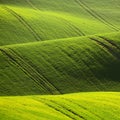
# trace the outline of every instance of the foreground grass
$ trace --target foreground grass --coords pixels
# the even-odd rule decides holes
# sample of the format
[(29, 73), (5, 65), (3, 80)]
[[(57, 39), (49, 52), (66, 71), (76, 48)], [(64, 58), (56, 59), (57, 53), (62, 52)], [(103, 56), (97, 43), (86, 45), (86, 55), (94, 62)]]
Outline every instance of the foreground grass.
[(69, 120), (73, 120), (71, 119), (78, 120), (119, 120), (120, 118), (120, 93), (118, 92), (96, 92), (92, 93), (88, 92), (89, 93), (84, 93), (68, 94), (64, 95), (44, 96), (29, 96), (5, 97), (0, 97), (0, 116), (1, 120), (34, 120), (41, 120), (39, 119), (46, 120), (64, 120), (62, 119)]

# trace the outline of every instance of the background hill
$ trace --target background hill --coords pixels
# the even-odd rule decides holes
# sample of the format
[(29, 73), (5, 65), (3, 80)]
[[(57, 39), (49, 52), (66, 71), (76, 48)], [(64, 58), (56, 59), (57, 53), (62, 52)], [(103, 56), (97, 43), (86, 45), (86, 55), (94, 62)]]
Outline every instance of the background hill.
[(119, 4), (120, 6), (119, 0), (113, 1), (114, 0), (109, 0), (109, 2), (105, 0), (98, 1), (92, 0), (91, 2), (88, 0), (82, 1), (84, 0), (60, 0), (62, 1), (56, 0), (20, 0), (22, 1), (16, 0), (11, 0), (13, 1), (5, 0), (0, 0), (0, 23), (1, 29), (0, 36), (0, 45), (3, 45), (19, 43), (31, 42), (36, 41), (49, 40), (61, 38), (67, 38), (72, 37), (89, 35), (101, 33), (106, 33), (120, 30), (120, 18), (119, 13), (120, 9)]

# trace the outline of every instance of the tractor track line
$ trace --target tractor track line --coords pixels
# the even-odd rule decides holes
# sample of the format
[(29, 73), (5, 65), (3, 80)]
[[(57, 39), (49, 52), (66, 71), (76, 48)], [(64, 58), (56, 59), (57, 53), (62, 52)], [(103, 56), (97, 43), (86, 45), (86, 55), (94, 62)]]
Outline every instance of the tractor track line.
[[(14, 51), (11, 48), (12, 51), (16, 56), (18, 56), (18, 58), (20, 58), (26, 65), (29, 66), (29, 68), (31, 68), (31, 70), (30, 71), (34, 71), (32, 73), (37, 73), (32, 75), (36, 75), (36, 77), (39, 82), (41, 82), (41, 85), (43, 85), (45, 89), (46, 88), (52, 94), (54, 94), (54, 91), (58, 90), (46, 79), (33, 66), (31, 66), (31, 64), (28, 64), (27, 62), (24, 61), (24, 59)], [(23, 67), (24, 67), (24, 66)], [(29, 70), (28, 70), (29, 71)]]
[[(42, 76), (41, 77), (45, 80), (44, 81), (49, 84), (49, 87), (50, 85), (52, 89), (50, 90), (56, 91), (56, 94), (61, 94), (61, 92), (55, 87), (56, 86), (51, 83), (53, 82), (51, 82), (47, 79), (45, 75), (41, 74), (40, 70), (38, 69), (36, 65), (34, 65), (30, 60), (28, 64), (38, 72), (36, 73), (40, 73), (38, 74)], [(27, 59), (27, 61), (28, 61), (28, 60)]]
[[(56, 17), (55, 15), (55, 17), (60, 19), (66, 23), (64, 24), (66, 24), (74, 30), (75, 30), (76, 33), (81, 36), (81, 35), (84, 36), (86, 35), (79, 29), (79, 28), (74, 25), (69, 21), (63, 18), (59, 17)], [(39, 9), (33, 5), (30, 1), (31, 0), (26, 0), (34, 9), (39, 10), (41, 9)], [(52, 16), (53, 16), (53, 15), (52, 14)]]
[(34, 6), (32, 2), (30, 0), (26, 0), (27, 3), (35, 10), (40, 10), (38, 8)]
[[(89, 72), (97, 81), (100, 86), (101, 84), (101, 86), (104, 90), (103, 84), (101, 82), (96, 76), (93, 70), (90, 68), (88, 63), (82, 58), (81, 59), (82, 61), (86, 66), (89, 70)], [(101, 91), (100, 87), (99, 89), (96, 84), (96, 88), (98, 88), (99, 91)], [(86, 55), (87, 58), (90, 56)], [(96, 83), (96, 81), (93, 82)], [(78, 47), (79, 47), (79, 46), (78, 45)]]
[[(21, 57), (21, 55), (20, 57), (17, 53), (16, 55), (16, 52), (9, 48), (9, 53), (11, 50), (11, 54), (12, 54), (11, 56), (10, 54), (6, 53), (6, 51), (4, 51), (5, 55), (9, 57), (7, 58), (10, 58), (13, 62), (14, 60), (14, 64), (15, 62), (19, 67), (20, 65), (21, 70), (27, 75), (29, 75), (30, 79), (31, 77), (33, 81), (34, 80), (38, 85), (42, 87), (42, 89), (46, 90), (52, 94), (54, 94), (53, 90), (54, 91), (56, 91), (56, 87), (55, 89), (45, 78), (42, 78), (44, 77), (40, 75), (36, 70), (37, 69), (35, 69), (30, 65), (24, 61)], [(15, 58), (12, 56), (13, 55), (15, 56), (16, 56), (17, 59), (13, 59)], [(3, 50), (2, 51), (3, 53)]]
[(58, 112), (64, 115), (70, 119), (73, 120), (77, 120), (75, 119), (71, 116), (62, 110), (53, 105), (50, 104), (45, 101), (47, 100), (42, 98), (39, 100), (33, 99), (44, 104)]
[[(41, 56), (45, 63), (51, 67), (55, 72), (58, 76), (61, 76), (57, 73), (57, 69), (52, 65), (54, 64), (52, 64), (47, 60), (45, 58), (50, 56), (48, 55), (49, 56), (45, 55), (44, 57), (41, 53)], [(62, 94), (62, 92), (57, 89), (59, 88), (56, 88), (59, 93)], [(30, 62), (29, 60), (26, 59), (26, 60)], [(33, 66), (37, 67), (35, 65)], [(54, 84), (53, 86), (55, 87)], [(32, 63), (30, 63), (30, 64), (31, 64)], [(36, 69), (37, 69), (38, 68), (36, 68)], [(38, 69), (38, 71), (39, 71), (39, 70)]]
[(114, 51), (111, 47), (100, 41), (95, 38), (89, 38), (99, 44), (100, 46), (104, 48), (113, 56), (117, 59), (120, 60), (120, 58), (119, 54)]
[(97, 117), (101, 120), (105, 120), (102, 118), (98, 115), (89, 110), (85, 107), (75, 102), (73, 102), (73, 101), (66, 98), (62, 98), (65, 99), (67, 101), (68, 101), (74, 104), (87, 111)]
[(81, 35), (84, 36), (86, 35), (77, 27), (70, 22), (70, 21), (63, 19), (68, 26), (74, 30), (75, 30), (76, 33), (81, 36)]
[[(66, 51), (61, 48), (61, 50), (65, 55), (66, 53), (66, 57), (67, 56), (73, 61), (76, 63), (78, 62), (70, 56)], [(81, 72), (82, 74), (88, 82), (92, 85), (96, 87), (96, 89), (100, 91), (100, 87), (99, 89), (92, 81), (87, 80), (87, 79), (82, 71)], [(83, 60), (81, 61), (88, 67), (84, 62)], [(77, 67), (76, 64), (75, 67)], [(92, 75), (92, 72), (91, 73)], [(94, 75), (93, 74), (93, 76), (94, 76)]]
[(75, 30), (76, 33), (81, 36), (81, 35), (84, 36), (86, 35), (77, 27), (70, 22), (71, 21), (66, 20), (66, 25), (67, 23), (69, 27), (70, 26), (73, 30)]
[(98, 14), (92, 9), (80, 0), (78, 0), (81, 5), (87, 12), (100, 21), (106, 25), (107, 25), (116, 31), (119, 31), (120, 29), (117, 28), (113, 25), (107, 21), (101, 16)]
[[(77, 67), (75, 68), (79, 69), (78, 66), (74, 63), (78, 63), (74, 61), (68, 53), (66, 53), (66, 51), (59, 47), (59, 48), (62, 53), (63, 54), (70, 60), (74, 67)], [(86, 78), (83, 72), (81, 71), (83, 77), (85, 77), (85, 80)], [(70, 84), (71, 84), (71, 83), (70, 82)], [(72, 82), (72, 84), (73, 84), (73, 83)]]
[(16, 18), (28, 31), (33, 35), (36, 40), (37, 41), (43, 40), (40, 38), (40, 37), (32, 27), (22, 18), (24, 17), (22, 17), (17, 13), (11, 9), (7, 7), (3, 7), (3, 9), (4, 9)]
[(67, 20), (64, 18), (53, 15), (51, 16), (54, 16), (59, 19), (61, 19), (61, 21), (62, 21), (71, 28), (80, 36), (85, 36), (85, 32), (84, 34), (79, 28), (74, 25), (68, 20)]
[(114, 47), (118, 49), (120, 52), (120, 47), (118, 46), (112, 41), (102, 36), (100, 36), (98, 37), (104, 40), (110, 44)]
[[(76, 113), (71, 109), (66, 107), (63, 105), (62, 105), (55, 101), (46, 99), (45, 98), (41, 98), (45, 101), (46, 100), (54, 104), (67, 111), (75, 116), (76, 116), (81, 119), (84, 120), (86, 120), (84, 117)], [(73, 118), (74, 120), (78, 120), (79, 119)]]
[(69, 112), (78, 117), (81, 119), (86, 120), (84, 117), (78, 114), (71, 109), (66, 107), (63, 105), (58, 103), (58, 102), (51, 100), (50, 101), (55, 104), (56, 104)]
[[(31, 77), (34, 78), (34, 80), (38, 83), (38, 85), (40, 85), (43, 89), (46, 89), (46, 87), (44, 87), (43, 83), (41, 83), (42, 78), (41, 77), (38, 77), (38, 75), (37, 74), (33, 67), (33, 68), (22, 59), (21, 56), (17, 54), (15, 51), (9, 48), (10, 51), (10, 50), (12, 55), (16, 56), (17, 59), (19, 60), (16, 60), (17, 63), (18, 63), (18, 65), (20, 65), (22, 69), (23, 68), (25, 71), (29, 73)], [(32, 74), (32, 73), (36, 73), (36, 74)], [(20, 62), (22, 62), (22, 64)], [(19, 61), (21, 61), (19, 62)], [(23, 65), (23, 64), (25, 64)], [(27, 67), (29, 67), (27, 68)], [(29, 68), (29, 70), (28, 69)], [(25, 66), (24, 66), (25, 65)], [(31, 71), (32, 71), (32, 72)]]
[[(94, 71), (90, 68), (88, 63), (86, 62), (81, 58), (81, 59), (85, 65), (86, 65), (90, 72), (93, 77), (96, 78), (98, 84), (99, 85), (104, 89), (103, 85), (99, 79), (98, 79), (94, 73)], [(97, 87), (97, 85), (96, 83), (96, 88), (99, 88), (97, 89), (100, 91), (102, 91), (100, 90), (102, 89)], [(96, 81), (94, 82), (95, 84), (96, 82)]]
[(76, 0), (74, 1), (78, 4), (86, 11), (92, 16), (104, 24), (108, 26), (113, 29), (113, 30), (118, 31), (120, 30), (119, 28), (117, 28), (109, 22), (102, 17), (102, 16), (98, 14), (92, 9), (84, 3), (82, 3), (84, 2), (80, 0)]
[(14, 57), (5, 51), (6, 50), (1, 49), (0, 50), (4, 55), (8, 57), (11, 62), (15, 65), (19, 66), (22, 71), (28, 76), (40, 87), (41, 86), (42, 88), (43, 89), (44, 89), (39, 82), (32, 76), (30, 72), (26, 70), (27, 67), (26, 66), (24, 67), (15, 59), (14, 58)]
[[(96, 78), (96, 79), (98, 83), (99, 86), (100, 84), (103, 90), (106, 88), (103, 86), (103, 84), (96, 76), (94, 72), (91, 68), (90, 66), (89, 68), (89, 65), (85, 60), (81, 58), (81, 59), (83, 62), (87, 67), (90, 71), (91, 75), (95, 78)], [(89, 56), (90, 55), (86, 55), (87, 59)], [(100, 87), (99, 90), (101, 91)], [(78, 45), (78, 47), (79, 47), (79, 46)], [(92, 57), (92, 56), (91, 55), (91, 57)], [(96, 81), (95, 82), (96, 84)]]

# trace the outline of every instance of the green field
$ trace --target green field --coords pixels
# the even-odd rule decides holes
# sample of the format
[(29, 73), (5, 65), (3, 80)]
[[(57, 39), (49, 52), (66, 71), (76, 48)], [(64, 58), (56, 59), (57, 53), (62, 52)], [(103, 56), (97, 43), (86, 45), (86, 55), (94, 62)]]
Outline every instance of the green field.
[(78, 93), (65, 95), (43, 96), (26, 96), (20, 97), (22, 96), (12, 97), (1, 97), (0, 99), (1, 103), (0, 101), (1, 109), (0, 107), (1, 112), (0, 117), (2, 118), (1, 120), (48, 120), (64, 120), (62, 119), (68, 120), (72, 120), (70, 119), (77, 120), (119, 120), (120, 118), (120, 93), (115, 92), (113, 93), (107, 92), (109, 93), (102, 92), (98, 92), (100, 93)]
[(93, 0), (0, 0), (0, 120), (68, 120), (120, 120), (120, 46), (120, 4), (119, 0), (103, 0), (99, 1)]

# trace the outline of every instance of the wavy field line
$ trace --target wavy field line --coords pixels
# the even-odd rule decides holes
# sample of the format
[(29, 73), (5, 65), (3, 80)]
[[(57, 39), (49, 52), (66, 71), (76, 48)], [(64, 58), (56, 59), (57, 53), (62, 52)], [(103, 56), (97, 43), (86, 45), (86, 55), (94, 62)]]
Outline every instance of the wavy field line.
[[(77, 63), (66, 51), (61, 48), (60, 47), (61, 52), (66, 56), (67, 56), (69, 60), (69, 62), (70, 60), (74, 67), (75, 67), (80, 70), (81, 73), (84, 78), (84, 79), (88, 81), (88, 83), (89, 83), (94, 86), (94, 84), (90, 81), (87, 80), (87, 78), (84, 74), (84, 72), (78, 68), (79, 67), (75, 64)], [(78, 75), (77, 73), (76, 76)], [(72, 84), (71, 82), (70, 84)], [(96, 89), (97, 89), (97, 88), (96, 87)]]
[[(87, 77), (85, 77), (84, 72), (81, 71), (82, 74), (83, 72), (83, 75), (85, 78), (88, 82), (89, 83), (97, 88), (95, 89), (98, 90), (100, 91), (101, 89), (97, 87), (94, 83), (94, 82), (88, 80)], [(78, 62), (70, 56), (66, 51), (61, 48), (61, 50), (65, 55), (66, 53), (66, 57), (67, 56), (73, 61), (76, 63)], [(87, 66), (85, 67), (88, 67), (84, 62), (81, 57), (82, 62)], [(95, 77), (91, 71), (89, 71), (91, 75), (93, 75)], [(79, 66), (74, 65), (77, 67)], [(96, 82), (96, 81), (95, 80), (95, 82)], [(100, 81), (99, 80), (99, 82), (100, 82)]]
[[(89, 111), (87, 107), (83, 106), (75, 102), (75, 100), (71, 100), (67, 98), (62, 98), (71, 103), (74, 104), (87, 111), (88, 112), (94, 115), (94, 116), (96, 116), (98, 119), (100, 119), (100, 120), (104, 120), (104, 118), (101, 118), (100, 116), (89, 110)], [(74, 102), (73, 102), (74, 101)]]
[[(21, 57), (21, 60), (25, 62), (26, 63), (26, 65), (30, 67), (28, 68), (32, 68), (30, 69), (34, 72), (32, 72), (34, 76), (34, 73), (36, 73), (36, 77), (38, 78), (39, 82), (41, 82), (41, 83), (44, 87), (45, 88), (52, 94), (56, 93), (59, 94), (61, 93), (58, 91), (57, 90), (53, 85), (53, 84), (48, 81), (45, 77), (44, 78), (42, 74), (41, 76), (41, 73), (36, 70), (33, 65), (32, 63), (32, 65), (27, 63), (28, 62), (26, 62), (25, 61), (24, 58), (23, 58), (14, 51), (11, 49), (14, 53), (16, 57), (17, 55), (20, 59)], [(24, 67), (24, 66), (23, 65), (23, 67)]]
[(75, 30), (75, 31), (79, 36), (83, 35), (81, 36), (85, 36), (85, 33), (82, 31), (80, 29), (70, 22), (70, 20), (64, 18), (59, 16), (55, 16), (54, 14), (50, 14), (50, 15), (55, 17), (62, 21), (63, 22), (67, 25), (74, 30)]
[[(35, 77), (32, 76), (31, 73), (31, 72), (26, 70), (27, 67), (26, 65), (24, 65), (24, 62), (22, 61), (22, 64), (18, 63), (18, 61), (9, 53), (2, 49), (0, 49), (0, 50), (3, 54), (8, 57), (11, 62), (12, 63), (20, 67), (20, 69), (36, 83), (36, 85), (38, 85), (38, 87), (44, 89), (43, 86), (41, 86), (41, 84), (35, 79)], [(24, 67), (23, 66), (24, 65)], [(23, 64), (23, 65), (22, 64)]]
[(74, 30), (75, 30), (76, 33), (81, 36), (81, 35), (84, 36), (85, 36), (85, 32), (84, 34), (79, 28), (74, 25), (68, 20), (64, 19), (60, 17), (60, 20), (61, 18), (63, 22), (64, 20), (65, 24), (66, 24), (71, 28)]
[(116, 45), (118, 44), (116, 44), (112, 41), (107, 38), (103, 37), (104, 36), (100, 36), (98, 37), (104, 40), (110, 44), (117, 49), (120, 50), (120, 47), (118, 46)]
[[(31, 75), (33, 79), (34, 77), (34, 79), (37, 83), (39, 85), (44, 89), (46, 89), (42, 83), (40, 83), (40, 79), (42, 78), (38, 78), (34, 73), (36, 73), (36, 72), (30, 65), (25, 62), (21, 56), (16, 53), (16, 52), (9, 48), (9, 50), (12, 56), (14, 57), (15, 56), (17, 60), (16, 59), (16, 63), (20, 66), (22, 67), (20, 68), (23, 68), (26, 72), (30, 74), (30, 77)], [(32, 74), (33, 72), (34, 76)], [(28, 71), (28, 69), (29, 69), (29, 70)]]
[(41, 98), (40, 100), (34, 99), (35, 100), (39, 102), (41, 102), (49, 107), (62, 114), (72, 120), (75, 120), (74, 117), (71, 116), (62, 110), (53, 105), (48, 103), (47, 101), (46, 103), (46, 100)]
[[(101, 91), (101, 89), (104, 90), (105, 88), (104, 88), (103, 84), (101, 82), (96, 76), (93, 70), (89, 67), (89, 64), (86, 62), (81, 58), (82, 61), (83, 61), (83, 63), (86, 65), (86, 67), (88, 68), (91, 75), (96, 78), (96, 81), (93, 81), (93, 82), (95, 84), (95, 83), (98, 83), (98, 85), (100, 85), (100, 88), (98, 88), (97, 84), (96, 84), (96, 87)], [(102, 88), (101, 88), (102, 87)]]
[(115, 27), (115, 26), (110, 23), (103, 18), (103, 17), (98, 14), (92, 9), (80, 0), (76, 0), (81, 6), (82, 7), (91, 15), (95, 18), (97, 19), (106, 25), (107, 25), (113, 29), (117, 31), (119, 31), (120, 29)]
[(33, 6), (33, 4), (30, 0), (26, 0), (26, 1), (33, 9), (38, 10), (37, 6), (36, 8), (34, 4)]
[[(79, 28), (74, 25), (69, 21), (63, 18), (56, 16), (54, 17), (61, 19), (63, 22), (64, 20), (64, 23), (68, 25), (68, 26), (74, 30), (75, 30), (76, 33), (81, 36), (81, 35), (84, 36), (85, 36), (85, 32), (84, 34)], [(34, 9), (39, 10), (40, 10), (40, 9), (34, 6), (30, 0), (26, 0)], [(52, 14), (52, 16), (53, 16), (53, 15)]]
[(85, 32), (84, 34), (79, 28), (74, 25), (69, 21), (64, 19), (65, 23), (69, 26), (71, 27), (69, 28), (73, 28), (71, 29), (75, 30), (76, 33), (81, 36), (81, 35), (84, 36), (85, 36)]
[(34, 37), (37, 41), (41, 40), (40, 36), (39, 36), (33, 28), (22, 18), (24, 17), (22, 17), (17, 13), (11, 9), (7, 7), (1, 7), (4, 9), (12, 15), (25, 27)]
[[(19, 120), (23, 119), (21, 120), (30, 120), (30, 118), (34, 120), (54, 120), (52, 119), (61, 120), (107, 120), (120, 120), (120, 107), (119, 99), (117, 99), (120, 95), (120, 93), (118, 92), (98, 92), (88, 93), (84, 92), (86, 93), (81, 93), (61, 95), (53, 96), (52, 95), (48, 96), (33, 95), (27, 96), (1, 96), (0, 100), (1, 102), (1, 114), (3, 119), (8, 120), (8, 119), (13, 120), (14, 118), (14, 116)], [(61, 104), (66, 107), (73, 110), (75, 112), (84, 117), (83, 118), (83, 119), (76, 116), (72, 113), (68, 111), (57, 104)], [(111, 100), (111, 102), (109, 102), (103, 100), (107, 99)], [(114, 101), (118, 103), (117, 106), (113, 104)], [(95, 101), (98, 97), (99, 101)], [(111, 98), (108, 97), (111, 96)], [(96, 114), (91, 114), (94, 113)], [(12, 115), (12, 119), (11, 117)]]
[(76, 3), (78, 4), (86, 11), (92, 16), (97, 19), (104, 24), (108, 26), (114, 30), (117, 31), (119, 31), (120, 29), (116, 27), (111, 23), (106, 20), (100, 15), (98, 14), (92, 9), (83, 2), (84, 1), (79, 0), (75, 0)]
[[(44, 100), (42, 100), (43, 102), (47, 100), (48, 101), (52, 103), (53, 105), (54, 103), (56, 107), (56, 105), (59, 106), (59, 111), (60, 110), (62, 110), (60, 108), (62, 108), (62, 109), (67, 111), (69, 113), (71, 113), (66, 115), (69, 115), (71, 119), (72, 118), (74, 120), (79, 120), (77, 118), (73, 117), (69, 114), (72, 114), (80, 119), (85, 120), (86, 120), (84, 117), (78, 114), (71, 109), (67, 107), (66, 107), (63, 105), (58, 103), (58, 102), (51, 100), (43, 98), (40, 98)], [(49, 105), (51, 105), (50, 103)], [(66, 113), (65, 111), (64, 113)]]
[[(43, 56), (42, 52), (43, 53), (45, 52), (41, 51), (41, 55), (40, 54), (41, 58), (45, 61), (43, 62), (46, 63), (54, 72), (57, 76), (61, 77), (61, 76), (60, 72), (59, 74), (56, 68), (48, 59), (46, 61), (47, 56), (49, 59), (50, 55), (48, 54), (46, 55), (45, 53)], [(55, 85), (53, 85), (59, 93), (60, 94), (62, 94), (62, 91), (55, 87)], [(35, 65), (34, 65), (36, 69), (37, 69)], [(31, 62), (28, 60), (27, 60), (27, 61)], [(56, 80), (56, 82), (57, 82), (57, 81)]]
[[(90, 74), (95, 78), (96, 78), (96, 80), (98, 81), (94, 81), (94, 83), (98, 82), (98, 85), (100, 85), (100, 88), (99, 88), (96, 86), (100, 91), (102, 86), (103, 91), (105, 88), (102, 83), (96, 76), (94, 72), (91, 68), (90, 66), (89, 68), (89, 65), (85, 60), (81, 58), (82, 61), (86, 66), (89, 70)], [(87, 56), (86, 54), (86, 57), (89, 57), (89, 55)], [(79, 47), (79, 46), (78, 45), (78, 47)]]
[[(81, 58), (81, 59), (86, 66), (89, 70), (89, 74), (91, 74), (95, 79), (96, 77), (96, 80), (92, 79), (95, 80), (93, 82), (94, 84), (97, 83), (99, 84), (95, 84), (97, 85), (95, 86), (99, 89), (99, 91), (103, 90), (107, 87), (104, 87), (103, 83), (99, 80), (95, 73), (92, 69), (93, 68), (89, 67), (89, 65), (85, 60)], [(100, 88), (96, 86), (98, 85), (100, 86)], [(87, 56), (85, 57), (90, 57), (88, 56)]]
[(74, 115), (80, 118), (81, 119), (86, 120), (84, 117), (75, 112), (71, 109), (63, 105), (58, 103), (58, 102), (51, 100), (50, 99), (51, 102), (61, 107)]
[[(11, 53), (7, 53), (5, 50), (1, 49), (0, 49), (2, 52), (3, 53), (9, 58), (10, 58), (11, 61), (15, 63), (19, 66), (20, 66), (21, 70), (31, 78), (33, 79), (31, 80), (33, 80), (42, 88), (48, 92), (50, 92), (52, 94), (60, 94), (60, 93), (49, 81), (45, 78), (33, 67), (29, 64), (23, 60), (23, 58), (14, 51), (13, 50), (9, 48), (9, 52)], [(14, 58), (15, 57), (17, 58)]]
[[(47, 79), (47, 77), (42, 74), (42, 72), (40, 72), (40, 71), (35, 64), (33, 64), (31, 61), (28, 60), (27, 58), (28, 63), (32, 68), (35, 69), (37, 73), (38, 73), (40, 78), (42, 78), (46, 84), (47, 83), (49, 85), (49, 87), (51, 87), (51, 90), (50, 91), (52, 91), (53, 94), (61, 94), (61, 92), (55, 87), (55, 85), (52, 84), (52, 82), (51, 82)], [(25, 58), (24, 58), (25, 59)], [(24, 61), (25, 61), (25, 60)]]
[(101, 48), (104, 48), (113, 56), (117, 59), (120, 60), (120, 53), (116, 52), (118, 51), (113, 51), (115, 50), (111, 47), (100, 41), (95, 38), (89, 38), (99, 44), (101, 46), (103, 47)]

